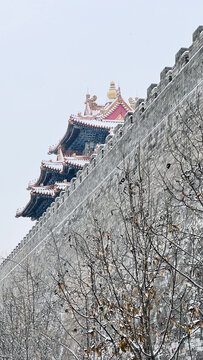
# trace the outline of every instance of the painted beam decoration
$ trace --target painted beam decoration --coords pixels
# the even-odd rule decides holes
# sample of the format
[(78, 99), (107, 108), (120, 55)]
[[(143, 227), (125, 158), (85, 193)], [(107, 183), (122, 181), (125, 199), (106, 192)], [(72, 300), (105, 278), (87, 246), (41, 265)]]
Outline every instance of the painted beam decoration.
[(95, 150), (98, 144), (104, 143), (107, 136), (119, 124), (123, 124), (126, 113), (133, 110), (133, 105), (131, 100), (129, 105), (122, 99), (120, 88), (116, 89), (114, 81), (110, 82), (110, 88), (107, 94), (108, 100), (105, 105), (98, 105), (96, 95), (91, 97), (89, 93), (86, 96), (84, 114), (78, 113), (77, 116), (71, 115), (68, 122), (68, 126), (66, 132), (58, 144), (49, 148), (49, 155), (56, 154), (56, 161), (48, 160), (41, 163), (39, 179), (29, 183), (28, 187), (31, 197), (28, 203), (23, 209), (17, 210), (16, 217), (29, 217), (35, 221), (41, 216), (60, 193), (66, 189), (72, 178), (76, 176), (77, 171), (83, 168), (84, 165), (89, 162), (90, 157)]

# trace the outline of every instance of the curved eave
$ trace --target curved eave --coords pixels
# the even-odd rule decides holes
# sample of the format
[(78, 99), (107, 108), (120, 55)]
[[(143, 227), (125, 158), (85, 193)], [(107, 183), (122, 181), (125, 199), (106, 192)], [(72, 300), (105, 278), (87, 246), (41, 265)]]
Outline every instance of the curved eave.
[(66, 160), (63, 164), (63, 170), (51, 168), (44, 165), (42, 169), (39, 177), (37, 181), (28, 186), (27, 190), (31, 190), (35, 187), (39, 187), (42, 184), (46, 185), (46, 180), (49, 174), (50, 175), (52, 173), (59, 173), (63, 175), (64, 173), (64, 169), (70, 168), (70, 169), (74, 168), (78, 169), (82, 169), (84, 165), (80, 164), (77, 164), (73, 162)]
[(73, 118), (69, 124), (66, 132), (62, 139), (59, 142), (55, 147), (50, 147), (48, 154), (57, 154), (58, 152), (59, 146), (63, 146), (64, 142), (66, 144), (66, 148), (68, 148), (73, 142), (79, 133), (81, 127), (88, 127), (92, 129), (96, 129), (105, 130), (109, 131), (112, 127), (111, 125), (107, 126), (106, 124), (104, 125), (99, 124), (99, 126), (96, 122), (98, 121), (96, 119), (94, 120), (95, 122), (94, 124), (88, 124), (88, 120), (86, 123), (85, 120), (86, 119), (80, 119), (83, 121), (78, 120)]
[(36, 182), (28, 186), (27, 190), (31, 190), (34, 187), (40, 186), (42, 184), (46, 184), (46, 180), (48, 175), (50, 175), (50, 173), (60, 172), (60, 170), (56, 169), (52, 169), (48, 167), (43, 166), (42, 168), (41, 166), (41, 171), (39, 177)]
[(46, 171), (43, 167), (43, 169), (41, 169), (39, 177), (36, 181), (37, 182), (30, 184), (32, 185), (28, 185), (27, 190), (31, 190), (33, 188), (31, 187), (38, 186), (43, 183), (44, 183), (44, 181), (46, 178)]
[(65, 143), (71, 142), (70, 143), (70, 144), (72, 143), (75, 137), (75, 133), (77, 129), (75, 129), (72, 123), (72, 121), (70, 118), (66, 132), (63, 137), (56, 146), (52, 147), (49, 148), (49, 150), (48, 154), (57, 154), (59, 146), (61, 146)]
[(105, 130), (109, 131), (112, 127), (111, 125), (106, 125), (106, 122), (105, 125), (100, 125), (102, 124), (98, 125), (96, 122), (97, 121), (96, 119), (94, 124), (88, 124), (84, 119), (84, 122), (80, 122), (79, 120), (74, 119), (74, 123), (76, 126), (83, 127), (87, 127), (92, 129), (96, 129)]
[(50, 198), (54, 199), (55, 197), (55, 196), (40, 194), (32, 193), (29, 201), (25, 207), (20, 211), (18, 211), (17, 210), (15, 218), (24, 217), (30, 217), (34, 219), (33, 214), (34, 212), (35, 214), (35, 207), (37, 207), (37, 203), (43, 198), (43, 199)]

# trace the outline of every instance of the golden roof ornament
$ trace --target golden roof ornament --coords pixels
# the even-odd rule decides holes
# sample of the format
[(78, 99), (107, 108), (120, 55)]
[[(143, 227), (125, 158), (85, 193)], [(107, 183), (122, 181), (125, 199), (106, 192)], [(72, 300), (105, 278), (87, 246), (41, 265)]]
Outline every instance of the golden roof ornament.
[(115, 83), (114, 81), (111, 81), (110, 86), (110, 88), (108, 92), (107, 93), (107, 97), (111, 100), (115, 99), (117, 94), (116, 92)]

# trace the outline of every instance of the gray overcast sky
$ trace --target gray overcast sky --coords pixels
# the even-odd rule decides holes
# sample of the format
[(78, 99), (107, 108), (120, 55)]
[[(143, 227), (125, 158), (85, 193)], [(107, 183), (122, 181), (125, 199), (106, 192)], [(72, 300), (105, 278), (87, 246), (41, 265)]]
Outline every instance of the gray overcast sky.
[(0, 187), (1, 191), (0, 214), (1, 227), (0, 240), (0, 251), (2, 255), (8, 254), (34, 224), (28, 219), (14, 219), (16, 209), (25, 205), (30, 197), (26, 188), (29, 181), (39, 176), (41, 160), (48, 158), (47, 152), (49, 145), (55, 144), (65, 132), (69, 115), (83, 110), (86, 91), (98, 95), (98, 101), (104, 103), (110, 80), (120, 84), (123, 96), (127, 99), (131, 96), (145, 97), (147, 87), (153, 82), (158, 82), (160, 72), (164, 67), (173, 65), (176, 52), (182, 47), (187, 47), (191, 44), (193, 31), (203, 23), (203, 0), (197, 0), (110, 0), (0, 0), (0, 76), (1, 168)]

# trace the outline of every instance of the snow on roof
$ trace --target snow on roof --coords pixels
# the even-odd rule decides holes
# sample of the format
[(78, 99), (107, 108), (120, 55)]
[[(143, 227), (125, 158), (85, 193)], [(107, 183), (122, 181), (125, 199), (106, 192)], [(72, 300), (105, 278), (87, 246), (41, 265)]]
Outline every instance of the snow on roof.
[(65, 161), (67, 165), (68, 164), (78, 167), (83, 168), (83, 166), (87, 163), (89, 163), (89, 161), (86, 157), (82, 157), (76, 156), (74, 157), (65, 157)]
[[(73, 156), (71, 157), (66, 157), (64, 158), (64, 162), (60, 161), (54, 161), (56, 162), (50, 161), (42, 161), (42, 169), (44, 168), (49, 169), (53, 171), (57, 171), (58, 172), (63, 173), (64, 168), (65, 164), (77, 167), (78, 168), (83, 168), (84, 165), (89, 162), (88, 158), (84, 156)], [(28, 187), (27, 189), (29, 190), (34, 188), (38, 188), (39, 183), (40, 185), (41, 178), (41, 173), (38, 179), (34, 180), (29, 182)]]
[(106, 120), (106, 118), (111, 116), (112, 113), (116, 110), (119, 105), (122, 105), (126, 112), (131, 111), (132, 109), (123, 99), (119, 91), (116, 98), (112, 101), (109, 101), (103, 106), (95, 110), (91, 110), (91, 115), (89, 114), (84, 115), (83, 117), (81, 113), (80, 113), (76, 116), (72, 114), (69, 119), (68, 126), (68, 127), (65, 134), (59, 141), (56, 145), (53, 145), (49, 147), (49, 154), (53, 153), (53, 152), (57, 151), (58, 146), (61, 144), (68, 135), (68, 134), (71, 135), (71, 131), (70, 128), (71, 124), (79, 124), (92, 128), (97, 128), (109, 130), (115, 128), (118, 123), (123, 124), (123, 120), (114, 119), (110, 119)]
[(105, 111), (107, 109), (110, 107), (113, 101), (110, 101), (106, 102), (106, 104), (104, 106)]
[(111, 119), (105, 120), (98, 120), (90, 119), (92, 120), (86, 119), (82, 119), (78, 117), (75, 117), (72, 121), (78, 124), (80, 124), (91, 127), (96, 128), (110, 129), (116, 127), (118, 123), (123, 123), (123, 120), (109, 120)]
[(55, 184), (58, 189), (64, 191), (70, 184), (70, 182), (56, 182)]
[(46, 195), (54, 197), (55, 195), (55, 191), (54, 187), (52, 188), (44, 186), (45, 187), (32, 187), (31, 195), (32, 194), (39, 194)]
[(42, 161), (42, 166), (49, 169), (57, 171), (62, 171), (63, 169), (63, 162), (59, 161), (54, 162), (52, 161)]
[(49, 196), (55, 197), (57, 192), (61, 191), (65, 191), (63, 190), (67, 189), (65, 188), (71, 184), (67, 182), (56, 182), (56, 183), (52, 185), (36, 187), (32, 187), (32, 189), (31, 193), (34, 194), (48, 195)]
[[(112, 114), (114, 111), (115, 110), (116, 110), (119, 105), (122, 105), (123, 107), (126, 111), (127, 112), (132, 110), (128, 104), (121, 98), (122, 99), (118, 100), (118, 97), (113, 103), (109, 104), (109, 106), (105, 109), (105, 113), (100, 115), (98, 118), (98, 120), (100, 120), (104, 119), (105, 122), (105, 118)], [(117, 120), (113, 120), (111, 121), (115, 121)]]
[[(31, 195), (44, 195), (49, 196), (55, 198), (57, 194), (61, 191), (65, 191), (65, 189), (71, 184), (68, 182), (56, 182), (55, 184), (46, 186), (33, 186), (31, 190)], [(19, 208), (17, 209), (16, 213), (16, 217), (18, 217), (22, 215), (22, 214), (32, 202), (33, 201), (32, 196), (30, 200), (28, 203), (25, 207)]]
[(25, 208), (26, 207), (20, 207), (22, 208), (17, 208), (16, 215), (16, 217), (20, 216)]

